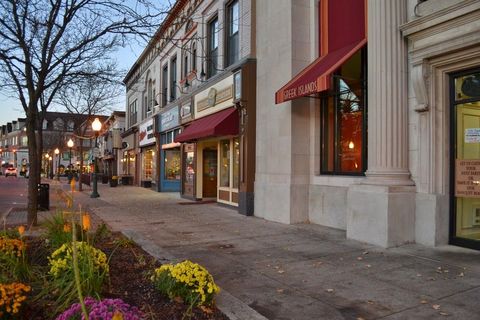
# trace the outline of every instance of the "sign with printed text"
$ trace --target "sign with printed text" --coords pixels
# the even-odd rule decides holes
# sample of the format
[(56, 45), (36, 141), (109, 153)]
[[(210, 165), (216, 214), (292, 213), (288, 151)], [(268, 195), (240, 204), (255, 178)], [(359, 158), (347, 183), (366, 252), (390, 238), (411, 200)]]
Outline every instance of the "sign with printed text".
[(455, 178), (455, 196), (459, 197), (480, 198), (480, 159), (476, 160), (464, 160), (456, 159)]
[(480, 128), (468, 128), (466, 129), (465, 130), (465, 143), (480, 143)]
[(155, 143), (155, 139), (153, 125), (153, 119), (149, 119), (149, 120), (141, 124), (140, 123), (138, 135), (139, 145), (140, 146), (142, 146), (150, 144)]
[(162, 132), (173, 128), (179, 125), (179, 107), (177, 106), (167, 111), (160, 114), (160, 124), (159, 131)]

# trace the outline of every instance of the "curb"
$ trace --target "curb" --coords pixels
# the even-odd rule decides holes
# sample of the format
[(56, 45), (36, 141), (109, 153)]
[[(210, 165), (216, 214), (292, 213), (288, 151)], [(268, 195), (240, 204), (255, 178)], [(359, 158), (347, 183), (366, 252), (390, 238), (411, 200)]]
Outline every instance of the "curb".
[(8, 208), (5, 212), (1, 214), (0, 219), (3, 224), (4, 228), (5, 227), (7, 219), (9, 215), (13, 209), (13, 207), (9, 207), (11, 208)]
[[(267, 320), (269, 319), (263, 316), (243, 302), (229, 293), (224, 289), (222, 288), (216, 300), (216, 306), (221, 311), (231, 320)], [(179, 262), (178, 258), (175, 257), (151, 241), (143, 237), (137, 232), (133, 230), (122, 230), (121, 233), (128, 238), (132, 240), (139, 245), (148, 253), (163, 263)]]

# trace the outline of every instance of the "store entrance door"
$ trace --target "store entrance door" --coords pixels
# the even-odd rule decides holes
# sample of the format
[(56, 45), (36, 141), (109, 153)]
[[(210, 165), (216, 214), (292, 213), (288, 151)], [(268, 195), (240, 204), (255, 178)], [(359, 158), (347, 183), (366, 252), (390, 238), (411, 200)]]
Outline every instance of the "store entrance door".
[(452, 88), (455, 93), (452, 106), (453, 124), (452, 144), (453, 174), (451, 230), (450, 235), (451, 243), (476, 249), (480, 249), (480, 73), (457, 76), (453, 78)]
[(217, 149), (204, 149), (203, 152), (203, 198), (216, 198), (217, 196)]

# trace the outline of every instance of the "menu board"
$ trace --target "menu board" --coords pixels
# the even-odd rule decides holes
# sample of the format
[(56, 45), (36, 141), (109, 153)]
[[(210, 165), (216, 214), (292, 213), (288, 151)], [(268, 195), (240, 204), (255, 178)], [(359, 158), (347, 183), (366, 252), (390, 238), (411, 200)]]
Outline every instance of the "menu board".
[(455, 184), (455, 196), (460, 197), (480, 198), (480, 160), (466, 160), (456, 159)]

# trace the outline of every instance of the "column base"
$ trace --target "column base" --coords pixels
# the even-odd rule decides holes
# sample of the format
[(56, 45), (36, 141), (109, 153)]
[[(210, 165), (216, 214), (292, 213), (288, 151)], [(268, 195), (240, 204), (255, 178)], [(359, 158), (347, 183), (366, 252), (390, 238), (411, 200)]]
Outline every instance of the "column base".
[(254, 214), (254, 192), (239, 192), (239, 203), (238, 212), (243, 215), (248, 216), (253, 216)]
[(367, 184), (350, 186), (347, 195), (347, 238), (374, 244), (383, 247), (392, 247), (415, 241), (415, 200), (416, 190), (414, 186), (394, 186)]

